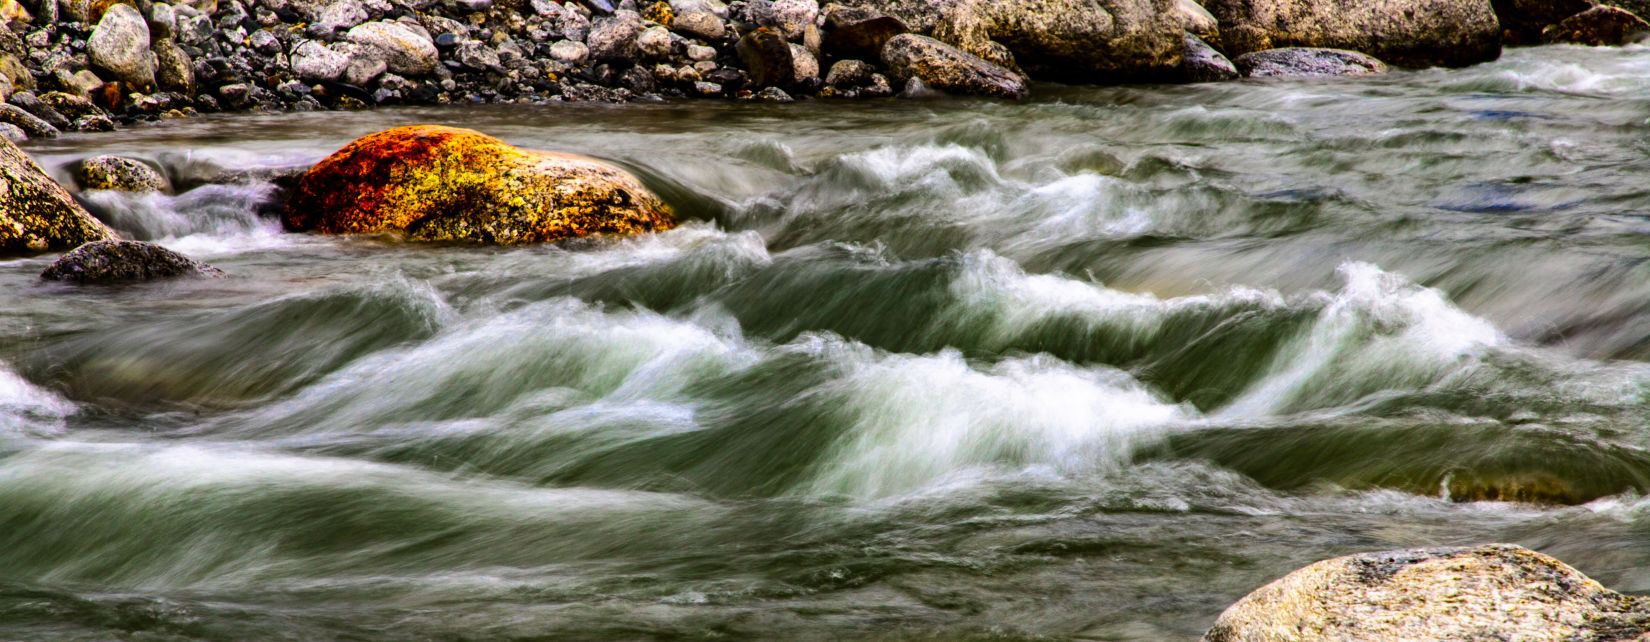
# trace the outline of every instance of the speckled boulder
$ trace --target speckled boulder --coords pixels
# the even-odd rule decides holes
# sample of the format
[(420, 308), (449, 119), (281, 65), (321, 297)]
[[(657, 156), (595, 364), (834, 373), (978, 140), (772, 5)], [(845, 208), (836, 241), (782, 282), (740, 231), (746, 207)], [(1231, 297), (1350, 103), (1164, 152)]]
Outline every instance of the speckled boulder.
[(1368, 75), (1386, 73), (1389, 69), (1381, 60), (1353, 51), (1320, 48), (1290, 47), (1247, 53), (1232, 61), (1243, 75), (1256, 78), (1271, 77), (1319, 77)]
[(73, 248), (88, 242), (114, 238), (116, 233), (88, 213), (59, 185), (54, 181), (28, 156), (8, 140), (0, 140), (0, 254), (13, 254)]
[(1343, 0), (1206, 0), (1203, 5), (1220, 21), (1222, 50), (1231, 57), (1259, 50), (1288, 47), (1334, 48), (1358, 51), (1403, 67), (1421, 68), (1435, 66), (1459, 67), (1497, 59), (1501, 49), (1501, 28), (1490, 0), (1385, 0), (1378, 2), (1347, 2)]
[(1557, 24), (1545, 28), (1542, 34), (1542, 42), (1577, 44), (1592, 46), (1617, 46), (1643, 41), (1650, 32), (1650, 24), (1632, 12), (1612, 6), (1598, 6), (1565, 19)]
[(170, 190), (169, 181), (157, 171), (141, 161), (115, 156), (104, 155), (85, 159), (74, 167), (74, 177), (82, 190), (113, 190), (133, 192), (166, 192)]
[(1497, 544), (1473, 548), (1417, 549), (1356, 555), (1317, 562), (1260, 588), (1225, 610), (1203, 638), (1204, 642), (1380, 641), (1391, 642), (1454, 640), (1518, 640), (1528, 642), (1587, 640), (1630, 640), (1650, 632), (1650, 599), (1613, 592), (1556, 559), (1513, 545)]
[(883, 49), (882, 58), (885, 66), (896, 82), (904, 83), (913, 78), (920, 80), (930, 88), (948, 93), (1022, 99), (1028, 91), (1023, 79), (1011, 71), (931, 38), (910, 34), (904, 34), (890, 39)]
[(412, 126), (393, 129), (360, 138), (310, 169), (296, 183), (283, 220), (289, 229), (334, 234), (393, 232), (415, 241), (443, 241), (509, 245), (550, 241), (595, 233), (628, 234), (665, 230), (675, 226), (673, 211), (632, 175), (612, 165), (585, 157), (520, 149), (472, 130), (437, 126)]
[(86, 284), (128, 282), (191, 276), (219, 278), (226, 275), (220, 270), (153, 243), (118, 240), (107, 240), (87, 243), (63, 255), (41, 274), (42, 279)]

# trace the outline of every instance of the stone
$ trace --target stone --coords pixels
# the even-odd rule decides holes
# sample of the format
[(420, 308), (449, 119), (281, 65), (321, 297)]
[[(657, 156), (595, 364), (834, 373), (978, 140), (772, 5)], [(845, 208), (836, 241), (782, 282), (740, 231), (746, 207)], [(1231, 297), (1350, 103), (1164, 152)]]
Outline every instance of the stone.
[(722, 19), (709, 12), (695, 12), (676, 16), (670, 27), (673, 31), (687, 37), (700, 39), (710, 42), (716, 42), (722, 40), (726, 33), (726, 27)]
[(770, 11), (767, 15), (771, 16), (772, 25), (789, 41), (797, 41), (801, 39), (807, 26), (814, 24), (819, 14), (820, 8), (817, 0), (774, 0)]
[[(10, 124), (21, 129), (33, 138), (54, 138), (60, 134), (60, 130), (52, 124), (14, 104), (0, 104), (0, 123)], [(16, 100), (17, 96), (13, 95), (12, 100)]]
[[(50, 92), (39, 97), (41, 102), (56, 112), (72, 120), (100, 113), (99, 108), (92, 100), (84, 96), (76, 95), (63, 92)], [(118, 84), (114, 89), (116, 101), (122, 97)]]
[(116, 129), (115, 123), (109, 116), (100, 113), (82, 116), (75, 119), (70, 125), (71, 130), (79, 132), (110, 132)]
[(595, 233), (630, 234), (669, 229), (676, 223), (671, 209), (630, 174), (602, 161), (567, 154), (522, 150), (475, 131), (440, 126), (412, 126), (388, 130), (360, 138), (308, 170), (295, 186), (283, 220), (289, 229), (330, 234), (397, 233), (412, 241), (449, 241), (507, 245), (551, 241)]
[(841, 88), (858, 87), (867, 84), (870, 80), (871, 75), (875, 73), (875, 68), (871, 65), (859, 60), (841, 60), (832, 65), (825, 79), (825, 84), (831, 87)]
[(791, 46), (778, 33), (762, 27), (745, 35), (736, 44), (737, 55), (744, 64), (752, 82), (759, 86), (769, 86), (791, 82), (796, 75)]
[(914, 78), (933, 89), (947, 93), (1019, 99), (1026, 96), (1028, 92), (1024, 79), (1009, 70), (932, 38), (911, 34), (904, 34), (889, 40), (882, 53), (882, 61), (895, 82), (902, 85)]
[(106, 11), (88, 39), (87, 46), (91, 63), (107, 71), (120, 80), (136, 88), (152, 87), (155, 83), (156, 58), (150, 48), (150, 37), (147, 23), (139, 12), (129, 5), (122, 4), (111, 7)]
[(333, 45), (334, 50), (344, 54), (348, 57), (348, 64), (339, 80), (347, 84), (364, 88), (374, 81), (384, 76), (388, 71), (388, 66), (384, 58), (376, 48), (345, 42)]
[(44, 102), (37, 96), (31, 92), (25, 91), (20, 91), (9, 97), (11, 103), (55, 128), (60, 129), (66, 128), (69, 124), (69, 119)]
[(1315, 77), (1369, 75), (1387, 73), (1388, 67), (1382, 61), (1355, 51), (1320, 48), (1292, 47), (1260, 51), (1244, 54), (1232, 61), (1245, 77)]
[[(89, 70), (81, 70), (67, 76), (66, 82), (61, 83), (65, 91), (69, 91), (81, 95), (88, 95), (98, 90), (107, 84), (105, 80)], [(157, 74), (160, 72), (159, 59), (157, 55)]]
[(152, 48), (156, 61), (156, 86), (163, 91), (173, 91), (192, 96), (196, 91), (193, 60), (173, 39), (163, 39), (155, 42)]
[(1204, 39), (1218, 38), (1219, 32), (1219, 21), (1196, 0), (1175, 0), (1174, 11), (1179, 17), (1180, 26), (1187, 32)]
[(17, 126), (6, 123), (0, 123), (0, 136), (11, 142), (16, 143), (25, 142), (28, 138), (27, 133)]
[(281, 44), (274, 34), (266, 29), (261, 29), (252, 33), (249, 38), (249, 43), (253, 50), (266, 57), (272, 56), (281, 51)]
[(1459, 67), (1497, 59), (1501, 49), (1501, 30), (1491, 0), (1396, 0), (1350, 3), (1339, 0), (1206, 0), (1204, 6), (1220, 21), (1223, 50), (1230, 57), (1267, 49), (1291, 47), (1331, 48), (1357, 51), (1403, 67), (1420, 68), (1434, 66)]
[(470, 40), (462, 43), (456, 48), (454, 59), (467, 68), (478, 71), (502, 71), (501, 63), (497, 52), (478, 41)]
[(1569, 17), (1544, 29), (1540, 37), (1544, 43), (1553, 44), (1561, 43), (1594, 46), (1620, 46), (1644, 40), (1650, 33), (1650, 24), (1631, 12), (1617, 7), (1600, 5)]
[(81, 190), (111, 190), (131, 192), (170, 192), (170, 183), (156, 169), (140, 161), (116, 156), (103, 155), (82, 160), (73, 167), (73, 174)]
[(1232, 62), (1194, 34), (1187, 32), (1184, 36), (1186, 47), (1186, 52), (1183, 57), (1182, 68), (1186, 81), (1195, 83), (1224, 81), (1242, 77)]
[(348, 67), (350, 61), (348, 56), (316, 41), (304, 41), (294, 48), (291, 58), (292, 71), (301, 79), (310, 83), (320, 83), (336, 81), (342, 76)]
[(78, 22), (89, 25), (97, 25), (109, 8), (118, 4), (132, 4), (131, 0), (59, 0), (59, 9), (60, 15), (69, 21)]
[(794, 70), (793, 82), (797, 84), (805, 84), (811, 79), (817, 79), (820, 75), (820, 65), (817, 59), (806, 47), (796, 44), (790, 44), (793, 70)]
[(1571, 16), (1591, 9), (1595, 5), (1589, 0), (1492, 0), (1492, 4), (1502, 30), (1503, 44), (1508, 46), (1534, 44), (1540, 41), (1541, 34), (1546, 27), (1556, 24)]
[(152, 39), (164, 39), (177, 37), (177, 21), (176, 10), (169, 4), (161, 2), (151, 4), (148, 12), (147, 21)]
[(1515, 640), (1534, 642), (1578, 640), (1630, 640), (1650, 632), (1650, 598), (1628, 596), (1611, 591), (1559, 560), (1515, 545), (1493, 544), (1472, 548), (1412, 549), (1341, 557), (1312, 564), (1252, 592), (1225, 610), (1202, 638), (1204, 642), (1362, 641)]
[(34, 18), (26, 8), (17, 0), (0, 0), (0, 24), (3, 24), (15, 22), (28, 23), (32, 22)]
[(94, 241), (117, 238), (114, 232), (83, 209), (70, 194), (48, 176), (37, 163), (10, 141), (0, 141), (0, 254), (14, 254), (69, 249)]
[(220, 86), (217, 91), (224, 103), (235, 108), (243, 108), (251, 104), (253, 95), (253, 88), (246, 83), (234, 83)]
[(678, 16), (699, 12), (709, 13), (723, 19), (729, 17), (729, 7), (720, 0), (670, 0), (669, 4), (673, 13)]
[(588, 47), (583, 43), (570, 40), (561, 40), (551, 45), (549, 52), (551, 58), (573, 66), (581, 65), (589, 56), (590, 52)]
[(822, 50), (829, 59), (849, 59), (872, 60), (880, 59), (880, 54), (887, 41), (898, 35), (911, 32), (903, 21), (889, 16), (877, 16), (871, 18), (845, 24), (832, 30), (822, 43)]
[(9, 79), (13, 86), (15, 91), (34, 91), (37, 87), (36, 81), (26, 65), (15, 55), (3, 53), (0, 57), (0, 76), (4, 76)]
[(774, 103), (789, 103), (794, 102), (794, 98), (782, 89), (777, 87), (767, 87), (753, 94), (751, 98), (756, 101)]
[(224, 278), (225, 274), (220, 270), (153, 243), (121, 240), (101, 240), (85, 244), (63, 255), (41, 274), (41, 279), (86, 284), (106, 284), (183, 277)]
[(344, 0), (327, 5), (313, 20), (312, 29), (322, 34), (329, 35), (342, 31), (347, 31), (368, 21), (371, 17), (359, 3)]
[(641, 54), (648, 59), (661, 60), (671, 57), (673, 49), (672, 35), (668, 29), (662, 26), (654, 26), (643, 30), (636, 40), (637, 47)]
[(646, 27), (640, 15), (634, 11), (618, 10), (611, 16), (595, 21), (586, 40), (591, 57), (596, 61), (617, 64), (633, 64), (639, 55), (637, 40)]
[(402, 76), (417, 77), (433, 73), (440, 64), (439, 54), (429, 34), (406, 23), (393, 21), (378, 21), (359, 25), (349, 30), (345, 37), (348, 41), (375, 48), (381, 53), (389, 70)]
[(717, 56), (717, 51), (712, 47), (697, 45), (688, 45), (686, 53), (688, 59), (697, 63), (710, 62), (713, 64)]

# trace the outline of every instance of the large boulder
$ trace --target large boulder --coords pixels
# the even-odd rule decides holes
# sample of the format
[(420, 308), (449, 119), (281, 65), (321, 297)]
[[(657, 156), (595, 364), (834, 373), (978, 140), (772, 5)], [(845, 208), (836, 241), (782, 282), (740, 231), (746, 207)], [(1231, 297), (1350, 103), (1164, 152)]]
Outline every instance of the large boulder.
[(420, 28), (403, 22), (389, 21), (380, 21), (363, 24), (350, 29), (345, 36), (348, 41), (377, 49), (382, 54), (389, 71), (407, 77), (419, 77), (433, 72), (440, 63), (439, 53), (429, 34)]
[(1436, 66), (1459, 67), (1497, 59), (1501, 46), (1500, 24), (1489, 0), (1387, 0), (1380, 2), (1345, 2), (1341, 0), (1205, 0), (1205, 7), (1220, 21), (1223, 50), (1228, 56), (1281, 47), (1311, 47), (1345, 49), (1361, 52), (1403, 67), (1418, 68)]
[(1554, 25), (1545, 28), (1542, 33), (1542, 41), (1549, 44), (1564, 43), (1597, 46), (1619, 46), (1643, 40), (1650, 32), (1650, 24), (1634, 13), (1617, 7), (1601, 5), (1569, 17)]
[(905, 83), (912, 79), (918, 79), (930, 88), (948, 93), (1022, 99), (1028, 92), (1024, 79), (1007, 69), (928, 37), (904, 33), (889, 40), (882, 51), (882, 61), (896, 82)]
[(1178, 75), (1183, 49), (1184, 15), (1177, 9), (1177, 0), (860, 0), (855, 3), (897, 18), (916, 32), (926, 34), (996, 64), (1012, 69), (1022, 69), (1035, 78), (1079, 82), (1105, 82), (1140, 79), (1171, 79)]
[(59, 185), (44, 173), (37, 163), (8, 140), (0, 140), (0, 255), (74, 248), (87, 242), (115, 238), (114, 232), (87, 212)]
[(1380, 74), (1388, 72), (1388, 66), (1379, 60), (1359, 52), (1324, 48), (1290, 47), (1248, 53), (1237, 57), (1233, 62), (1244, 76), (1256, 78), (1271, 77), (1311, 77), (1354, 76)]
[(157, 60), (150, 47), (150, 36), (147, 22), (138, 10), (128, 5), (121, 4), (108, 8), (86, 42), (91, 63), (111, 73), (118, 79), (135, 88), (146, 88), (154, 85)]
[(1258, 589), (1224, 611), (1203, 638), (1204, 642), (1364, 641), (1519, 640), (1534, 642), (1578, 640), (1629, 640), (1650, 632), (1650, 599), (1613, 592), (1556, 559), (1514, 545), (1498, 544), (1474, 548), (1418, 549), (1356, 555), (1317, 562)]
[(104, 240), (85, 244), (63, 255), (41, 274), (42, 279), (84, 284), (129, 282), (188, 276), (220, 278), (226, 275), (220, 270), (153, 243), (118, 240)]
[(668, 229), (674, 226), (673, 211), (632, 175), (612, 165), (580, 156), (518, 149), (499, 140), (471, 130), (436, 126), (409, 126), (389, 130), (358, 139), (310, 169), (297, 182), (283, 219), (288, 228), (334, 234), (395, 232), (410, 240), (513, 244), (544, 242), (596, 233), (627, 234)]

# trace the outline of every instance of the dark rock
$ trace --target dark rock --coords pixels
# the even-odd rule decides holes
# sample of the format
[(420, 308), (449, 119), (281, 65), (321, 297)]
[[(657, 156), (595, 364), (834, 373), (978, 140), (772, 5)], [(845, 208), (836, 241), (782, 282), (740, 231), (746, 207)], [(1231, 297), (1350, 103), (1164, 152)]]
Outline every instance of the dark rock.
[(1185, 78), (1188, 82), (1214, 82), (1234, 79), (1242, 76), (1233, 63), (1198, 37), (1189, 32), (1185, 34), (1186, 50), (1182, 65)]
[(766, 87), (752, 95), (751, 99), (757, 101), (775, 103), (790, 103), (795, 101), (785, 90), (776, 87)]
[(763, 28), (747, 34), (737, 42), (736, 49), (738, 56), (745, 66), (752, 83), (759, 86), (772, 86), (791, 82), (797, 75), (790, 45), (776, 32)]
[(115, 233), (88, 213), (59, 185), (54, 181), (28, 156), (9, 141), (0, 141), (0, 253), (11, 254), (73, 248), (88, 242), (116, 238)]
[[(33, 92), (19, 91), (10, 97), (9, 102), (23, 109), (54, 127), (60, 129), (65, 128), (69, 125), (70, 120), (37, 97)], [(31, 128), (23, 127), (26, 132)], [(22, 127), (17, 123), (9, 123), (15, 125)], [(1, 116), (0, 120), (5, 120)]]
[[(99, 107), (88, 98), (61, 92), (50, 92), (40, 97), (42, 102), (72, 121), (83, 117), (100, 113)], [(114, 91), (117, 95), (121, 93), (118, 87)]]
[(249, 43), (253, 50), (265, 56), (272, 56), (282, 50), (281, 42), (267, 29), (261, 29), (251, 34), (249, 38)]
[(252, 103), (252, 87), (243, 83), (237, 83), (219, 87), (218, 92), (223, 101), (233, 108), (244, 108)]
[(948, 93), (1022, 99), (1028, 92), (1024, 80), (1013, 72), (932, 38), (911, 34), (904, 34), (889, 40), (882, 53), (883, 63), (896, 83), (904, 84), (913, 78), (936, 90)]
[(823, 40), (822, 49), (828, 59), (849, 59), (872, 60), (880, 59), (880, 53), (888, 40), (911, 31), (900, 19), (887, 16), (879, 16), (865, 20), (849, 23), (835, 29)]
[(62, 256), (41, 274), (41, 279), (86, 284), (119, 283), (191, 276), (195, 277), (222, 278), (226, 275), (220, 270), (158, 245), (141, 241), (103, 240), (84, 244)]
[(1230, 56), (1268, 49), (1291, 47), (1331, 48), (1358, 51), (1404, 67), (1464, 66), (1496, 59), (1500, 52), (1501, 29), (1490, 0), (1394, 0), (1350, 3), (1339, 0), (1206, 0), (1205, 7), (1220, 21), (1223, 50)]
[(116, 128), (115, 124), (110, 117), (104, 114), (99, 113), (83, 116), (72, 121), (70, 128), (75, 131), (80, 132), (105, 132), (114, 131)]
[[(23, 130), (32, 138), (54, 138), (60, 134), (59, 129), (46, 121), (13, 104), (0, 104), (0, 122), (13, 125)], [(16, 99), (16, 94), (11, 98)]]
[(1590, 0), (1492, 0), (1493, 9), (1497, 16), (1499, 25), (1503, 31), (1504, 45), (1518, 45), (1533, 44), (1539, 41), (1543, 30), (1547, 27), (1558, 23), (1570, 16), (1586, 11), (1594, 6)]
[(456, 33), (449, 32), (442, 33), (434, 38), (434, 44), (440, 48), (450, 48), (458, 45), (462, 38)]
[(884, 15), (876, 10), (867, 7), (849, 6), (838, 4), (828, 4), (822, 8), (822, 13), (825, 18), (825, 25), (828, 30), (840, 29), (853, 24), (874, 19)]
[(1313, 77), (1369, 75), (1385, 73), (1388, 69), (1383, 62), (1367, 55), (1352, 51), (1320, 48), (1292, 47), (1253, 52), (1242, 55), (1233, 61), (1238, 69), (1247, 77)]
[(1650, 24), (1638, 16), (1626, 10), (1611, 6), (1598, 6), (1567, 18), (1555, 25), (1547, 27), (1541, 34), (1542, 41), (1549, 44), (1563, 43), (1593, 46), (1619, 46), (1643, 40), (1650, 32)]

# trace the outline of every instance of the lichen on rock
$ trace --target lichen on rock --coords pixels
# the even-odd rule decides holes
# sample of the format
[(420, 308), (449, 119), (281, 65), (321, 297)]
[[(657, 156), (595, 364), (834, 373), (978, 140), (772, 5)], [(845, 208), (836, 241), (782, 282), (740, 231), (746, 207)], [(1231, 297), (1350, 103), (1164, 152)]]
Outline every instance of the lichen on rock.
[(0, 140), (0, 255), (73, 248), (92, 241), (115, 238), (113, 230), (90, 215), (59, 185), (44, 173), (38, 164), (8, 140)]
[(676, 223), (671, 209), (634, 176), (611, 164), (575, 155), (518, 149), (497, 139), (471, 130), (439, 126), (409, 126), (384, 131), (358, 139), (310, 169), (297, 181), (283, 220), (288, 228), (334, 234), (397, 232), (409, 240), (465, 242), (506, 245), (543, 242), (595, 234), (631, 234), (669, 229)]

